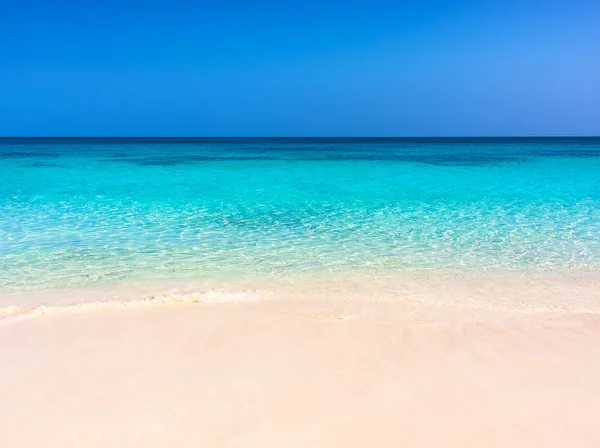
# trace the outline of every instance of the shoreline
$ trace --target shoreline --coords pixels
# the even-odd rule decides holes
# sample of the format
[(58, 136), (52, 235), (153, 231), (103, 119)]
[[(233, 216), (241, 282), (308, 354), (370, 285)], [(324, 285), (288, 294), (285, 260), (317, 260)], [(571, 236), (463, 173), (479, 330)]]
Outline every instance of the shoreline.
[(582, 271), (485, 273), (481, 272), (449, 272), (443, 273), (427, 271), (401, 272), (357, 272), (341, 274), (302, 275), (273, 278), (196, 280), (175, 279), (158, 281), (146, 280), (133, 280), (91, 287), (55, 289), (32, 291), (0, 292), (0, 325), (32, 317), (112, 309), (121, 309), (194, 304), (248, 303), (267, 302), (337, 302), (341, 304), (379, 303), (402, 304), (406, 307), (422, 306), (443, 309), (472, 310), (496, 312), (600, 314), (600, 270)]
[(600, 374), (600, 315), (564, 313), (524, 313), (432, 307), (414, 303), (315, 301), (311, 300), (145, 307), (50, 315), (0, 326), (0, 431), (4, 444), (11, 447), (44, 446), (68, 447), (203, 446), (225, 447), (384, 446), (599, 446), (596, 416), (600, 409), (597, 379)]

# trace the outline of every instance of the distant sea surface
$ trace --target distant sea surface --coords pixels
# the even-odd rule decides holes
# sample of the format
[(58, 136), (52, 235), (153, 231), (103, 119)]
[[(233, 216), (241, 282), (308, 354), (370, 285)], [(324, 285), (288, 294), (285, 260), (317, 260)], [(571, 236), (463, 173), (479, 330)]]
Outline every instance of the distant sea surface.
[(130, 282), (245, 281), (299, 277), (360, 275), (385, 276), (414, 272), (435, 274), (464, 273), (501, 275), (513, 273), (555, 273), (595, 271), (600, 267), (600, 138), (515, 139), (275, 138), (130, 138), (34, 139), (0, 138), (0, 306), (8, 306), (14, 293), (80, 290)]

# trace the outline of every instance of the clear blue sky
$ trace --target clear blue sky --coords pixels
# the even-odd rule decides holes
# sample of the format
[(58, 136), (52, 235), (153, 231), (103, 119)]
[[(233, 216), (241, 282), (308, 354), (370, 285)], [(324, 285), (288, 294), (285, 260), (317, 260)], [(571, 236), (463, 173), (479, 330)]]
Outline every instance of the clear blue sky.
[(329, 136), (600, 135), (600, 2), (596, 1), (415, 1), (240, 1), (120, 1), (0, 0), (0, 135), (147, 136)]

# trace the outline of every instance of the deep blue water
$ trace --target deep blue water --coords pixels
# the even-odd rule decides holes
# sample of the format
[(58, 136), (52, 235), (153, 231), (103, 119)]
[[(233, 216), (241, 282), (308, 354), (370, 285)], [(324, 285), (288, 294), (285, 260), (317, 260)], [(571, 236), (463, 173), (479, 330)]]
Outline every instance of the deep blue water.
[(38, 139), (0, 139), (0, 291), (95, 285), (126, 279), (220, 278), (285, 276), (300, 272), (397, 271), (414, 270), (491, 272), (597, 269), (600, 265), (600, 138), (522, 139), (225, 138), (205, 139)]

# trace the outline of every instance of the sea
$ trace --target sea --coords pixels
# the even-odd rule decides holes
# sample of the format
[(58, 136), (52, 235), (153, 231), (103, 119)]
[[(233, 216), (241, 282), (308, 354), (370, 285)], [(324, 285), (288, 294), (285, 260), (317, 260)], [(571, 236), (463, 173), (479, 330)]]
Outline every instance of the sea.
[[(411, 300), (446, 305), (466, 304), (526, 307), (535, 290), (546, 289), (535, 301), (534, 308), (592, 310), (600, 306), (600, 138), (1, 138), (0, 143), (0, 308), (9, 313), (91, 304), (140, 303), (155, 300), (229, 301), (315, 296), (375, 300)], [(486, 297), (484, 291), (494, 291), (494, 298)]]

